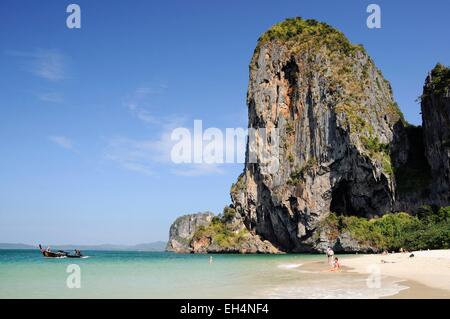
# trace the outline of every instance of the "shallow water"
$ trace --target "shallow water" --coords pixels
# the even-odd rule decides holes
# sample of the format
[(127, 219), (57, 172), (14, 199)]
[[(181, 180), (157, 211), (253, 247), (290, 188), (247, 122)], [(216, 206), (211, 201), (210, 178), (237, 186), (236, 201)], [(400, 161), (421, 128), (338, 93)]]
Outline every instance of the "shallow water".
[[(87, 251), (83, 253), (90, 256), (84, 259), (55, 258), (44, 258), (38, 250), (0, 250), (0, 298), (377, 298), (395, 294), (406, 287), (392, 281), (384, 280), (381, 288), (368, 288), (365, 276), (347, 272), (333, 273), (324, 272), (327, 268), (325, 256), (303, 254), (293, 255), (213, 255), (213, 263), (209, 264), (209, 255), (179, 254), (163, 252), (137, 252)], [(69, 264), (78, 264), (81, 270), (81, 288), (68, 288), (66, 282), (69, 275), (66, 271)]]

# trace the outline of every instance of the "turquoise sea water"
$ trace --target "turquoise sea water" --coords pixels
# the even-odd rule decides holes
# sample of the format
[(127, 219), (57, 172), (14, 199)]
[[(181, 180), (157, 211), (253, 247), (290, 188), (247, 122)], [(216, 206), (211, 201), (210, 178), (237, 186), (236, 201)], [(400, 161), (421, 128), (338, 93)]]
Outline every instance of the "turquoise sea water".
[[(54, 258), (44, 258), (38, 250), (0, 250), (0, 298), (374, 298), (394, 294), (404, 288), (395, 282), (386, 282), (381, 289), (368, 289), (365, 276), (349, 273), (326, 273), (320, 269), (327, 269), (324, 256), (314, 255), (213, 255), (213, 263), (209, 264), (209, 255), (178, 254), (163, 252), (126, 252), (88, 251), (82, 252), (90, 257), (84, 259)], [(69, 264), (77, 264), (81, 271), (81, 288), (68, 288), (66, 282), (69, 275), (66, 271)]]

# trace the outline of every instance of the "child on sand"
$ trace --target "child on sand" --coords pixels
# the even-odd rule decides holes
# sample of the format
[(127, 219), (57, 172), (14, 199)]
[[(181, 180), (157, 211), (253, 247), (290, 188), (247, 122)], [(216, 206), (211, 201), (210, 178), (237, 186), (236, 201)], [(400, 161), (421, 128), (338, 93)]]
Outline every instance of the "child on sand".
[(340, 264), (338, 258), (339, 257), (335, 257), (334, 259), (333, 268), (328, 271), (332, 272), (336, 272), (340, 270)]

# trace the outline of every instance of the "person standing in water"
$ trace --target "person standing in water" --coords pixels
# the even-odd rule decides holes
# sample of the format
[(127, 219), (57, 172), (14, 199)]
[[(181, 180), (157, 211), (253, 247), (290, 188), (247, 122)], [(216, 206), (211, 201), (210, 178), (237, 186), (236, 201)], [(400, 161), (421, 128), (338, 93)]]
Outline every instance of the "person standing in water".
[(212, 264), (213, 260), (213, 258), (211, 255), (209, 258), (209, 264)]
[(333, 266), (333, 261), (334, 251), (330, 248), (332, 247), (328, 247), (326, 252), (328, 261), (328, 264), (331, 266)]

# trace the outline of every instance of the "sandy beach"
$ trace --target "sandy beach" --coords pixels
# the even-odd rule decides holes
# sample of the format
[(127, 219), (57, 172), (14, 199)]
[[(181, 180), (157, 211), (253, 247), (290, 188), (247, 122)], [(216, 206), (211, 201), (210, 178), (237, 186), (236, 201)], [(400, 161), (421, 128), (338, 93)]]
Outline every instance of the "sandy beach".
[[(450, 298), (450, 250), (434, 250), (430, 251), (416, 251), (409, 253), (403, 253), (353, 256), (342, 258), (342, 265), (352, 268), (348, 271), (369, 275), (375, 276), (378, 272), (381, 276), (381, 286), (384, 278), (389, 277), (396, 278), (410, 288), (399, 293), (393, 298)], [(414, 253), (414, 257), (409, 256)]]

